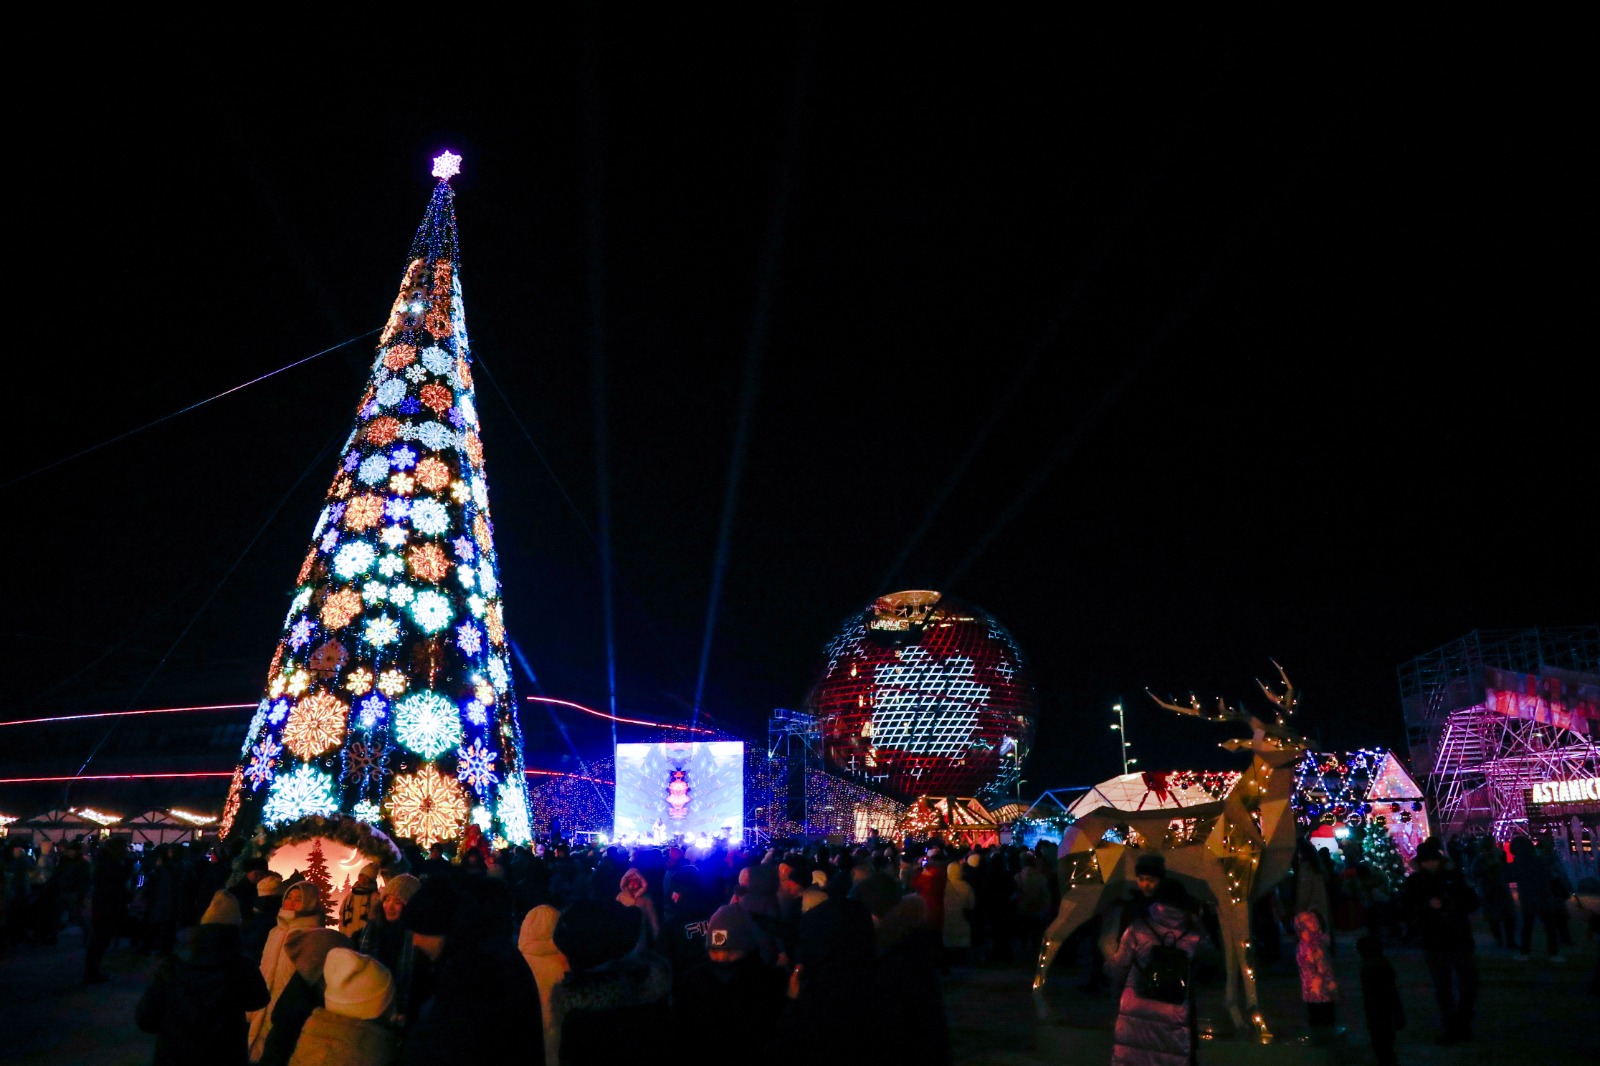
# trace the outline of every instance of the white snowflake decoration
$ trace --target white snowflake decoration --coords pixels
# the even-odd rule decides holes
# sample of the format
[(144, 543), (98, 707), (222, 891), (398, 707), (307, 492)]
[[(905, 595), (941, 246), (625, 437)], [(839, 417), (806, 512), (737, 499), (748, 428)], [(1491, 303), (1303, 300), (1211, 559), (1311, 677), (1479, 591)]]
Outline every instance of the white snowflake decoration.
[(273, 704), (269, 717), (269, 721), (274, 725), (281, 724), (287, 716), (292, 706), (291, 702), (286, 699), (279, 699)]
[(360, 701), (358, 705), (359, 713), (356, 722), (357, 728), (365, 731), (369, 731), (377, 727), (382, 722), (385, 715), (387, 705), (381, 696), (373, 694)]
[(275, 762), (282, 755), (283, 747), (271, 735), (264, 737), (252, 748), (250, 760), (244, 771), (244, 776), (250, 781), (253, 792), (272, 780), (275, 773)]
[(437, 346), (431, 346), (422, 350), (420, 357), (423, 364), (428, 370), (437, 375), (446, 377), (451, 376), (454, 369), (454, 358), (448, 353)]
[(457, 394), (457, 406), (468, 426), (477, 426), (478, 418), (471, 392), (462, 392)]
[(397, 549), (402, 547), (406, 544), (408, 537), (407, 531), (399, 525), (391, 525), (386, 527), (380, 537), (383, 544), (392, 549)]
[(333, 561), (333, 569), (338, 576), (346, 580), (351, 580), (368, 571), (376, 560), (377, 554), (374, 548), (364, 541), (354, 540), (343, 544), (335, 555)]
[(450, 523), (450, 516), (444, 505), (433, 499), (424, 499), (415, 503), (411, 510), (410, 521), (417, 531), (430, 536), (438, 536), (448, 531)]
[(490, 597), (494, 596), (498, 587), (497, 579), (490, 561), (486, 557), (478, 566), (479, 585), (484, 595)]
[(391, 378), (379, 386), (376, 392), (376, 398), (378, 403), (383, 406), (394, 406), (404, 399), (407, 392), (407, 386), (405, 382), (399, 379)]
[(381, 811), (378, 805), (369, 800), (362, 799), (355, 804), (352, 809), (353, 816), (358, 820), (368, 824), (377, 825), (381, 818)]
[(487, 808), (481, 805), (477, 805), (472, 808), (469, 816), (471, 821), (475, 824), (486, 834), (490, 831), (492, 824), (492, 818)]
[(471, 745), (458, 748), (458, 778), (482, 794), (488, 785), (498, 782), (499, 777), (494, 768), (496, 753), (484, 746), (481, 739), (474, 739)]
[(313, 541), (320, 537), (328, 526), (332, 510), (332, 504), (324, 507), (320, 515), (312, 536)]
[(308, 618), (302, 618), (293, 625), (290, 631), (290, 644), (293, 649), (298, 650), (306, 645), (310, 640), (315, 626)]
[(471, 487), (474, 503), (481, 509), (486, 510), (488, 506), (486, 485), (482, 478), (474, 475), (471, 480)]
[(258, 705), (247, 728), (246, 737), (240, 752), (241, 760), (247, 754), (255, 739), (265, 725), (270, 705), (269, 700), (263, 699)]
[(470, 560), (475, 556), (475, 550), (471, 538), (464, 536), (459, 536), (452, 543), (455, 554), (458, 558), (465, 561)]
[(472, 622), (468, 621), (457, 628), (457, 643), (462, 652), (470, 656), (477, 654), (482, 646), (482, 633)]
[(469, 722), (474, 725), (482, 726), (487, 724), (487, 709), (484, 704), (475, 700), (469, 702), (466, 706), (466, 716)]
[(361, 590), (364, 603), (369, 607), (382, 603), (387, 595), (387, 586), (377, 581), (368, 581), (363, 585)]
[(485, 611), (487, 605), (485, 599), (481, 596), (476, 594), (468, 597), (468, 606), (474, 616), (481, 618)]
[(399, 625), (397, 620), (387, 615), (383, 615), (369, 619), (365, 622), (364, 635), (366, 642), (376, 647), (383, 647), (396, 641), (399, 637)]
[(331, 814), (338, 810), (332, 778), (306, 764), (301, 764), (291, 773), (278, 775), (271, 787), (268, 798), (262, 810), (262, 822), (270, 827), (314, 814)]
[(488, 667), (488, 671), (492, 685), (499, 692), (505, 692), (509, 684), (509, 672), (502, 658), (497, 657), (490, 660)]
[(393, 450), (390, 454), (390, 461), (394, 469), (402, 471), (409, 470), (414, 467), (418, 457), (416, 451), (408, 446), (402, 445)]
[(416, 439), (426, 447), (435, 451), (440, 451), (457, 444), (457, 438), (454, 432), (438, 422), (429, 421), (416, 429)]
[(387, 455), (380, 452), (369, 456), (361, 463), (358, 469), (358, 476), (362, 483), (369, 485), (375, 485), (387, 480), (391, 471), (391, 466)]
[(323, 553), (331, 552), (339, 539), (338, 531), (335, 529), (327, 532), (323, 537), (320, 543), (320, 547)]
[(526, 797), (519, 781), (512, 779), (503, 784), (499, 791), (498, 814), (507, 839), (514, 845), (527, 845), (531, 840), (531, 835)]
[(448, 598), (437, 591), (429, 589), (417, 594), (411, 606), (411, 613), (418, 626), (426, 633), (431, 634), (438, 632), (450, 624), (453, 619), (453, 612)]
[(471, 566), (459, 565), (456, 570), (457, 577), (459, 582), (464, 589), (472, 589), (476, 586), (477, 578), (476, 572)]
[[(385, 503), (384, 508), (385, 517), (394, 522), (400, 522), (409, 516), (411, 508), (411, 501), (403, 496), (390, 497)], [(409, 475), (396, 475), (396, 479), (391, 479), (391, 482), (403, 476), (409, 479)]]
[[(388, 554), (381, 558), (378, 565), (379, 572), (384, 576), (391, 578), (403, 573), (405, 568), (404, 558), (397, 554)], [(395, 548), (399, 545), (390, 545)]]
[(405, 698), (395, 705), (396, 736), (406, 748), (426, 758), (435, 758), (450, 748), (459, 745), (463, 739), (460, 719), (453, 704), (433, 691), (422, 691)]
[(403, 607), (409, 605), (415, 597), (415, 590), (407, 585), (398, 583), (390, 588), (390, 599), (397, 605)]

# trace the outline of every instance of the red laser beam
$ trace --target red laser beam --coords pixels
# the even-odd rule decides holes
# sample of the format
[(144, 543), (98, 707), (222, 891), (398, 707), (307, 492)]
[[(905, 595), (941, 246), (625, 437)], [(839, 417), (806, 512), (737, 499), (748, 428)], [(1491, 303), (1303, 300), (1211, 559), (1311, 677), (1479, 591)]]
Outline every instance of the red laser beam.
[(525, 701), (543, 703), (567, 707), (598, 717), (626, 724), (635, 724), (657, 728), (705, 734), (715, 736), (717, 731), (688, 725), (664, 723), (613, 715), (570, 701), (548, 697), (528, 696)]
[(205, 711), (230, 710), (253, 708), (257, 705), (249, 702), (239, 704), (207, 705), (198, 706), (96, 713), (58, 716), (6, 721), (0, 721), (0, 727), (114, 717)]

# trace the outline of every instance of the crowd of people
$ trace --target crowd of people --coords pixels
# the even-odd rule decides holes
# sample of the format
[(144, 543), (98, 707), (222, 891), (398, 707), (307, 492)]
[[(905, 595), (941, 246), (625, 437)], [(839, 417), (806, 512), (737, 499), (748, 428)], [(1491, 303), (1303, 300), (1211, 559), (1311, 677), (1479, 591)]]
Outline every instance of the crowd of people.
[[(84, 980), (103, 982), (102, 959), (114, 941), (162, 957), (136, 1011), (139, 1027), (156, 1035), (156, 1063), (428, 1063), (504, 1053), (561, 1065), (617, 1061), (631, 1038), (644, 1032), (714, 1033), (780, 1063), (806, 1061), (875, 1037), (879, 1018), (895, 1017), (898, 1050), (921, 1065), (951, 1061), (939, 976), (973, 963), (1026, 966), (1059, 899), (1053, 845), (969, 848), (877, 840), (851, 847), (793, 841), (770, 849), (576, 846), (563, 841), (492, 852), (480, 839), (451, 854), (440, 844), (382, 870), (369, 863), (336, 908), (301, 872), (284, 878), (234, 847), (168, 846), (133, 854), (115, 837), (87, 853), (84, 844), (12, 850), (5, 867), (0, 947), (28, 939), (49, 944), (71, 922), (86, 927)], [(1301, 841), (1292, 877), (1259, 904), (1256, 940), (1263, 965), (1278, 959), (1297, 970), (1311, 1031), (1332, 1033), (1338, 1004), (1357, 990), (1378, 1062), (1391, 1062), (1407, 1016), (1384, 945), (1420, 946), (1435, 988), (1442, 1043), (1470, 1040), (1477, 993), (1473, 922), (1481, 914), (1500, 945), (1526, 959), (1536, 927), (1545, 930), (1547, 956), (1557, 962), (1571, 935), (1564, 899), (1572, 892), (1548, 848), (1524, 839), (1505, 851), (1486, 838), (1424, 842), (1400, 891), (1375, 891), (1365, 882), (1360, 853), (1330, 854)], [(1115, 954), (1099, 958), (1097, 925), (1084, 926), (1057, 966), (1088, 950), (1089, 992), (1117, 996), (1116, 1063), (1192, 1063), (1196, 1046), (1194, 983), (1220, 964), (1216, 922), (1151, 853), (1138, 856), (1134, 890), (1098, 920), (1116, 922)], [(1340, 993), (1332, 964), (1337, 932), (1359, 933), (1360, 988)]]

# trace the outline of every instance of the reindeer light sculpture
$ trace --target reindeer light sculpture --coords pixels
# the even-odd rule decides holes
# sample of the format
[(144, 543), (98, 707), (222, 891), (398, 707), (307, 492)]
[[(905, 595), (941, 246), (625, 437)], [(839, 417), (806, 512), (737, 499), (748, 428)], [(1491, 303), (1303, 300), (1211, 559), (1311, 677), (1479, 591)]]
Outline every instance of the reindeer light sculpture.
[[(1278, 710), (1270, 723), (1218, 699), (1215, 706), (1203, 706), (1193, 695), (1185, 706), (1150, 697), (1167, 710), (1221, 722), (1249, 722), (1252, 736), (1222, 742), (1224, 750), (1251, 752), (1251, 764), (1223, 800), (1186, 808), (1130, 811), (1101, 807), (1068, 826), (1058, 854), (1061, 900), (1058, 915), (1044, 935), (1033, 981), (1036, 1005), (1041, 1017), (1048, 1012), (1041, 995), (1049, 968), (1068, 933), (1097, 913), (1105, 917), (1100, 947), (1108, 959), (1115, 951), (1118, 932), (1116, 916), (1141, 849), (1130, 845), (1134, 833), (1165, 859), (1166, 876), (1177, 879), (1195, 899), (1215, 906), (1223, 941), (1226, 1007), (1235, 1026), (1244, 1029), (1246, 1012), (1260, 1042), (1269, 1043), (1273, 1037), (1258, 1006), (1250, 929), (1250, 905), (1287, 876), (1295, 842), (1295, 821), (1290, 807), (1294, 766), (1308, 749), (1308, 741), (1288, 725), (1299, 698), (1282, 667), (1275, 663), (1284, 687), (1280, 694), (1258, 680), (1257, 685)], [(1105, 839), (1111, 829), (1121, 830), (1122, 842)]]

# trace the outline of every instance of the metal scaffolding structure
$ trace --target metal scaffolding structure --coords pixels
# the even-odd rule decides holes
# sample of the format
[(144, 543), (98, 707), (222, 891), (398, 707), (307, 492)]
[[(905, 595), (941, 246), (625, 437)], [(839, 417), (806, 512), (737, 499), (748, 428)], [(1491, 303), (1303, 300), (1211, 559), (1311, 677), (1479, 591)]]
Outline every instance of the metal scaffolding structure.
[(795, 823), (804, 829), (813, 823), (807, 779), (814, 772), (822, 772), (824, 761), (821, 722), (814, 714), (776, 707), (769, 717), (767, 756), (769, 766), (783, 771), (772, 773), (769, 779), (770, 794), (767, 809), (769, 826), (785, 820)]
[(1413, 772), (1423, 782), (1439, 827), (1449, 833), (1476, 826), (1491, 827), (1499, 840), (1527, 831), (1526, 791), (1536, 782), (1578, 779), (1600, 774), (1596, 708), (1600, 701), (1600, 625), (1511, 631), (1475, 631), (1397, 668)]

